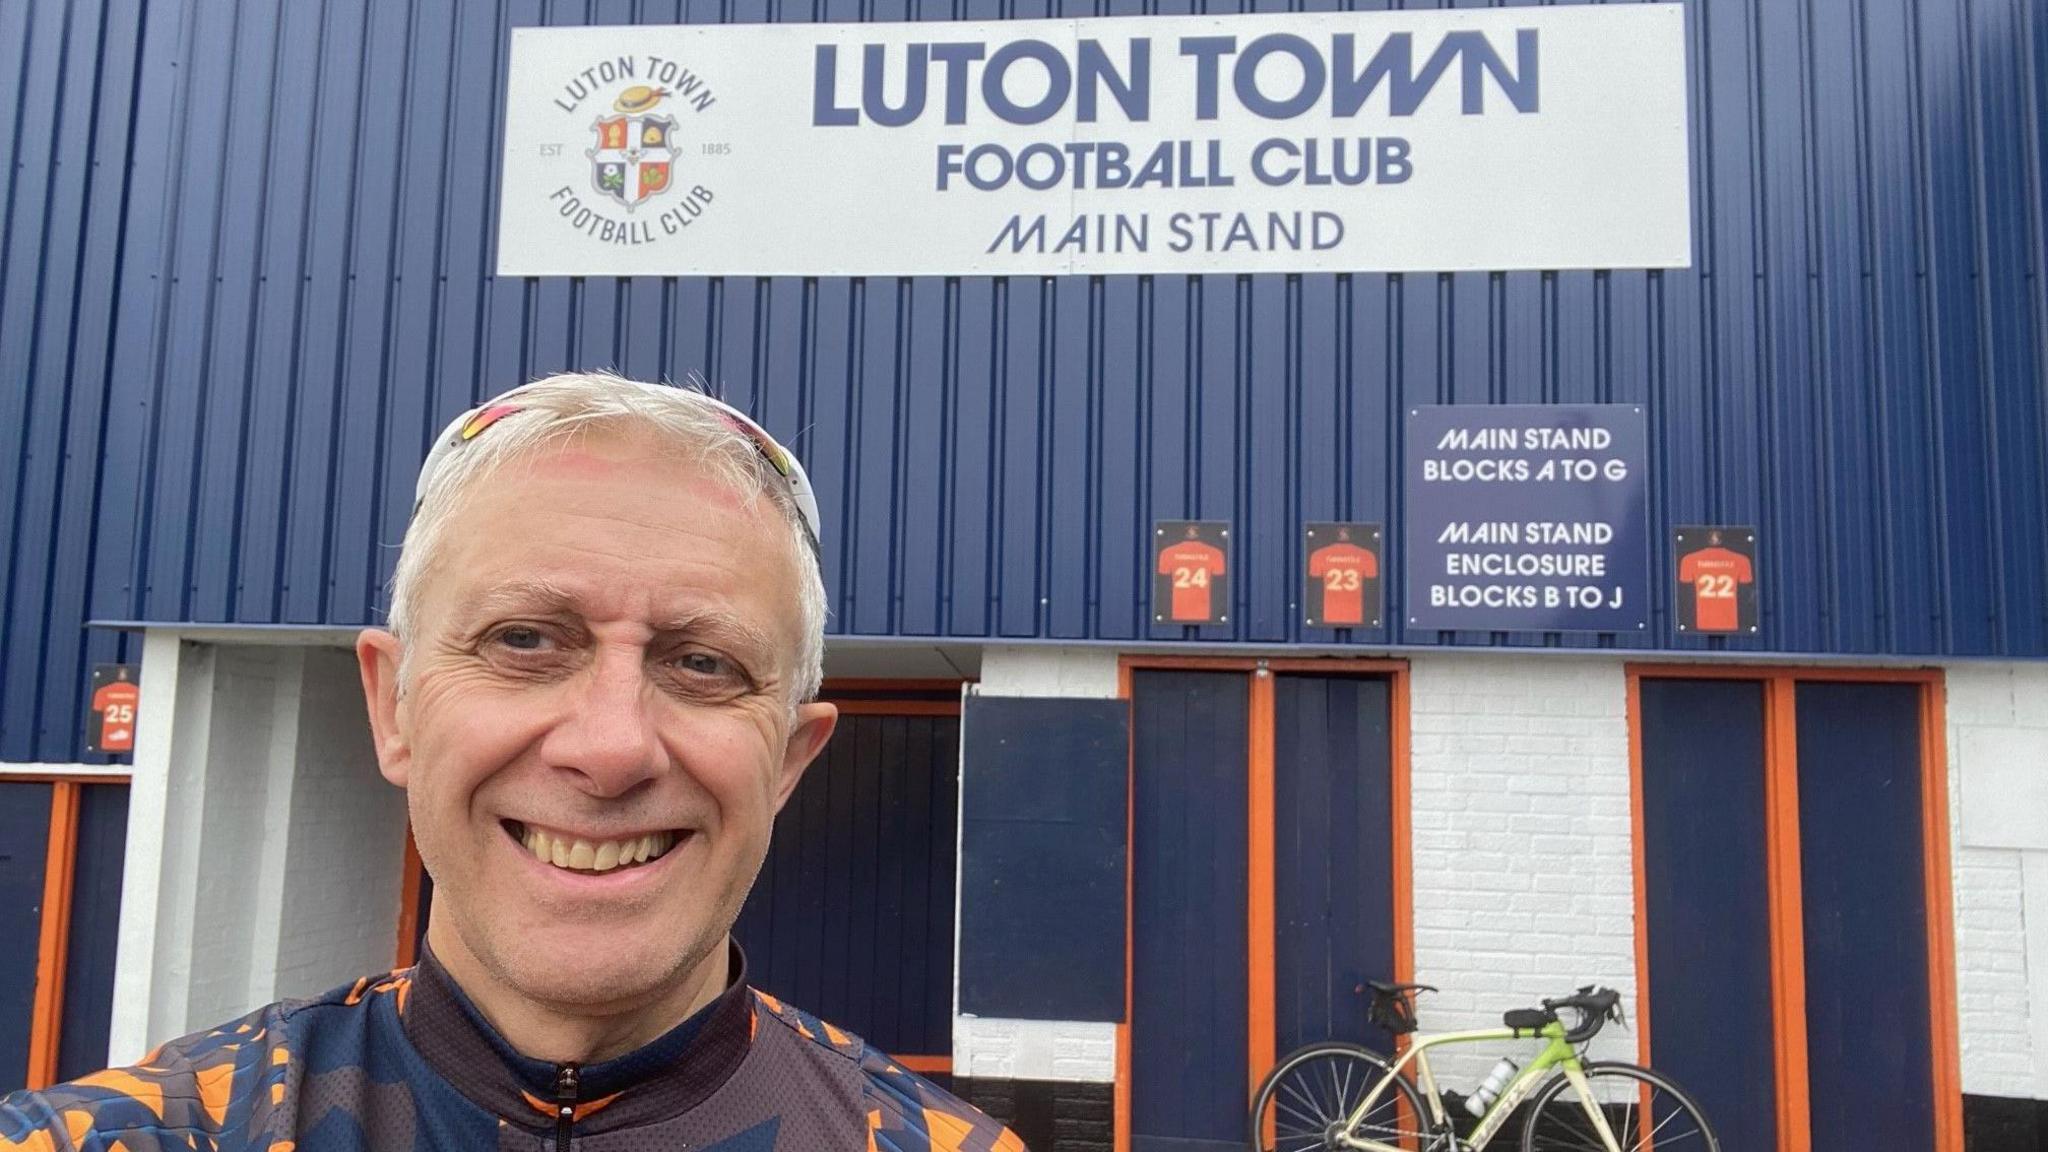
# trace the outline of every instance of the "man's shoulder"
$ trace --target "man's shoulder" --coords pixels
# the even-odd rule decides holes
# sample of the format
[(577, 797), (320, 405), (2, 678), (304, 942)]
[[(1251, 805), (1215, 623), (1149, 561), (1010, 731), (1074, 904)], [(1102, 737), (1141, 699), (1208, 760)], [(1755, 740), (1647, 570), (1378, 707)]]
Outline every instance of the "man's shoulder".
[[(132, 1066), (106, 1069), (41, 1091), (16, 1093), (0, 1099), (0, 1149), (23, 1148), (71, 1149), (132, 1134), (130, 1145), (144, 1147), (183, 1147), (174, 1141), (180, 1134), (222, 1136), (238, 1131), (259, 1137), (262, 1125), (252, 1123), (275, 1085), (281, 1087), (287, 1073), (286, 1062), (272, 1055), (281, 1052), (288, 1004), (270, 1004), (239, 1019), (168, 1042)], [(220, 1148), (268, 1148), (269, 1139), (252, 1139), (245, 1142), (217, 1142)]]
[(757, 990), (758, 1020), (764, 1016), (774, 1023), (757, 1027), (781, 1027), (848, 1066), (860, 1084), (871, 1149), (877, 1152), (936, 1152), (940, 1149), (957, 1149), (961, 1152), (1027, 1152), (1021, 1140), (996, 1120), (906, 1068), (857, 1036)]
[(61, 1150), (85, 1147), (95, 1135), (103, 1142), (130, 1133), (129, 1147), (183, 1148), (196, 1136), (206, 1136), (205, 1146), (228, 1150), (265, 1149), (290, 1143), (289, 1110), (284, 1107), (292, 1081), (296, 1048), (310, 1023), (330, 1016), (319, 1009), (364, 1009), (379, 995), (402, 996), (410, 981), (404, 971), (379, 978), (366, 978), (311, 999), (278, 1001), (224, 1024), (166, 1042), (132, 1066), (106, 1069), (50, 1088), (0, 1097), (0, 1151), (18, 1148)]
[(1021, 1139), (998, 1121), (872, 1049), (861, 1065), (870, 1089), (868, 1123), (873, 1148), (880, 1152), (936, 1152), (957, 1149), (963, 1152), (1027, 1152)]

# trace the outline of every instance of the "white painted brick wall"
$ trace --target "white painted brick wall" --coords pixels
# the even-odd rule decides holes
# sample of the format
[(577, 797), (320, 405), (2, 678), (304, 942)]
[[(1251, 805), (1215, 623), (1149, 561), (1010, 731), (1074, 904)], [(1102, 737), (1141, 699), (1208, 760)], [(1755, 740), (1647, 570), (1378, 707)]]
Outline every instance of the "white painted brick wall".
[(298, 757), (289, 828), (290, 843), (276, 968), (278, 997), (313, 996), (363, 975), (386, 971), (394, 964), (406, 818), (404, 794), (379, 776), (352, 653), (318, 649), (307, 653), (299, 712)]
[(1118, 653), (1101, 647), (993, 646), (983, 651), (979, 689), (983, 695), (1038, 697), (1115, 698), (1118, 688)]
[[(2022, 848), (2013, 833), (2025, 834), (2027, 820), (2013, 822), (2009, 806), (2029, 781), (2015, 773), (2039, 772), (2038, 764), (2015, 764), (2013, 754), (2048, 746), (2048, 665), (1968, 665), (1949, 669), (1946, 679), (1959, 1020), (1964, 1091), (1972, 1094), (2048, 1098), (2048, 954), (2048, 889), (2048, 884), (2029, 884), (2031, 876), (2048, 877), (2048, 838)], [(2048, 811), (2033, 814), (2033, 827), (2048, 834)]]
[(1116, 1065), (1116, 1028), (1115, 1024), (982, 1018), (958, 1016), (954, 1028), (954, 1075), (978, 1078), (1089, 1082), (1113, 1081)]
[(2021, 853), (2014, 850), (1960, 849), (1954, 874), (1958, 995), (1964, 1090), (1974, 1094), (2025, 1096), (2033, 1094), (2033, 1071)]
[[(1592, 983), (1616, 987), (1634, 1004), (1634, 904), (1625, 676), (1622, 663), (1459, 653), (1413, 659), (1411, 686), (1412, 782), (1416, 979), (1444, 990), (1423, 1000), (1419, 1018), (1427, 1031), (1498, 1027), (1503, 1012)], [(1447, 1052), (1434, 1063), (1445, 1086), (1465, 1090), (1484, 1077), (1498, 1051)], [(1596, 1058), (1634, 1059), (1635, 1037), (1610, 1027), (1593, 1046)]]

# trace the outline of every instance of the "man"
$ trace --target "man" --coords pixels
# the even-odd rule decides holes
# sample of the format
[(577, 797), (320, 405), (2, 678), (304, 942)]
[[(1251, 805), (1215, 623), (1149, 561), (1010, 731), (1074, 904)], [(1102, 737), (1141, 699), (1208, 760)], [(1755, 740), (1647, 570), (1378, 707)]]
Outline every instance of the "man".
[(285, 1150), (534, 1149), (789, 1152), (952, 1150), (1022, 1152), (1015, 1135), (843, 1032), (747, 987), (744, 960), (727, 936), (765, 856), (773, 818), (833, 731), (837, 710), (818, 701), (825, 611), (816, 502), (797, 462), (745, 416), (699, 393), (591, 374), (538, 380), (456, 420), (430, 450), (394, 578), (389, 630), (365, 630), (356, 646), (382, 775), (406, 790), (414, 835), (436, 892), (421, 964), (307, 1001), (279, 1004), (158, 1049), (139, 1066), (0, 1101), (0, 1148)]

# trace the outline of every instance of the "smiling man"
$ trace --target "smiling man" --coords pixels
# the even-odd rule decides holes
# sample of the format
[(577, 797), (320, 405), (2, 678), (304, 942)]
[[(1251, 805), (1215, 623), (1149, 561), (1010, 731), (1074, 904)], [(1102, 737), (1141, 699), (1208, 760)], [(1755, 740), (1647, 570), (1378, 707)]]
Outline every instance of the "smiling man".
[(826, 604), (819, 570), (817, 506), (799, 464), (747, 417), (700, 393), (596, 375), (563, 375), (532, 383), (456, 420), (431, 448), (393, 583), (391, 630), (368, 629), (356, 644), (381, 772), (406, 792), (419, 853), (436, 886), (425, 955), (417, 968), (362, 981), (314, 1000), (279, 1004), (160, 1048), (138, 1066), (0, 1100), (0, 1148), (374, 1150), (479, 1149), (736, 1152), (1022, 1152), (1016, 1136), (846, 1033), (752, 989), (729, 931), (762, 864), (775, 815), (834, 729), (836, 709), (818, 701)]

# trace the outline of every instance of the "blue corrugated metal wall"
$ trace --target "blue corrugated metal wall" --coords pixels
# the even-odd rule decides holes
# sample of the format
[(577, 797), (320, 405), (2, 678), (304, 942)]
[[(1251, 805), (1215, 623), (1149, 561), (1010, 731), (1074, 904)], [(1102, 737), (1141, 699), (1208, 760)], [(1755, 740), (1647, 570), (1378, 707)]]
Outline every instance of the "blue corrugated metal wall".
[[(1153, 517), (1229, 518), (1239, 526), (1232, 627), (1209, 636), (1264, 642), (1328, 639), (1297, 627), (1298, 525), (1306, 519), (1398, 519), (1397, 412), (1408, 402), (1646, 401), (1653, 413), (1656, 523), (1755, 522), (1763, 529), (1764, 649), (1793, 652), (2048, 655), (2048, 401), (2044, 401), (2048, 20), (2032, 0), (1694, 0), (1688, 12), (1696, 261), (1686, 272), (1030, 279), (504, 280), (491, 277), (503, 60), (511, 26), (564, 23), (954, 19), (1188, 11), (1186, 4), (727, 0), (721, 3), (138, 0), (0, 3), (0, 132), (16, 162), (0, 173), (0, 597), (0, 759), (72, 759), (89, 662), (115, 657), (120, 642), (81, 634), (86, 618), (350, 624), (374, 620), (425, 439), (471, 401), (548, 369), (609, 364), (646, 377), (699, 369), (797, 444), (826, 496), (836, 628), (841, 633), (1120, 639), (1146, 635), (1146, 533)], [(1402, 635), (1394, 643), (1578, 643), (1537, 636)]]

